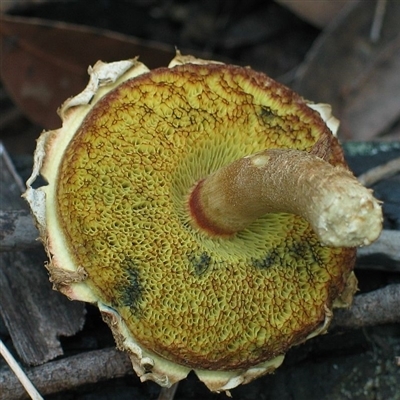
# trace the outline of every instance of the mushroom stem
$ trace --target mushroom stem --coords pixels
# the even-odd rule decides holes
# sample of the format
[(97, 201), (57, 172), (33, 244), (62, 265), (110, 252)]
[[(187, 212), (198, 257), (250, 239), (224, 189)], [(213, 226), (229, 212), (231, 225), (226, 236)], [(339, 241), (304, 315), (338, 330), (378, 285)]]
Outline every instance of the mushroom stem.
[(223, 167), (196, 184), (189, 196), (188, 203), (189, 213), (195, 226), (213, 236), (228, 237), (246, 228), (258, 218), (268, 213), (280, 212), (297, 214), (309, 222), (322, 244), (334, 247), (351, 247), (370, 244), (379, 236), (382, 224), (382, 212), (378, 201), (372, 195), (372, 191), (362, 186), (348, 170), (340, 166), (333, 166), (319, 157), (300, 150), (270, 149), (243, 158)]

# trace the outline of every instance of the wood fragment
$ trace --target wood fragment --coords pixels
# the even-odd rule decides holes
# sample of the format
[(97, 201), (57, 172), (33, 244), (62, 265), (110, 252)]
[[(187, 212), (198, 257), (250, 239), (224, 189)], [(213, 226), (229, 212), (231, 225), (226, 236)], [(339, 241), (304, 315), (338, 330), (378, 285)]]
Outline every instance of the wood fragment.
[(29, 365), (37, 365), (48, 361), (63, 354), (63, 350), (59, 341), (59, 336), (72, 336), (83, 327), (85, 316), (85, 304), (80, 302), (72, 302), (61, 294), (53, 291), (43, 264), (46, 257), (43, 249), (37, 251), (15, 252), (8, 252), (0, 254), (0, 311), (13, 342), (14, 346), (23, 362)]
[(383, 288), (367, 293), (355, 296), (352, 306), (348, 309), (344, 309), (336, 310), (331, 328), (335, 327), (356, 329), (371, 326), (392, 323), (400, 323), (400, 284), (392, 284)]
[[(48, 361), (64, 353), (59, 340), (60, 335), (69, 336), (73, 335), (84, 326), (85, 314), (85, 304), (69, 301), (66, 297), (52, 290), (44, 264), (47, 256), (41, 247), (27, 251), (14, 251), (0, 252), (0, 314), (3, 319), (18, 354), (22, 361), (28, 365), (37, 365)], [(4, 147), (0, 144), (0, 174), (2, 190), (0, 190), (0, 203), (2, 211), (9, 211), (18, 208), (23, 209), (26, 204), (20, 197), (24, 186), (13, 165)], [(24, 227), (20, 226), (14, 233), (18, 236), (20, 243), (30, 241), (27, 239), (22, 240)]]
[(42, 242), (38, 241), (39, 233), (35, 226), (31, 215), (28, 210), (0, 210), (0, 252), (8, 251), (23, 250), (40, 246)]
[[(113, 348), (108, 348), (84, 353), (52, 362), (36, 367), (27, 370), (27, 376), (33, 383), (39, 392), (43, 395), (48, 395), (64, 391), (76, 389), (81, 385), (88, 384), (130, 375), (133, 375), (133, 370), (128, 355)], [(14, 374), (10, 371), (5, 371), (0, 373), (0, 400), (18, 400), (27, 398), (25, 391)]]

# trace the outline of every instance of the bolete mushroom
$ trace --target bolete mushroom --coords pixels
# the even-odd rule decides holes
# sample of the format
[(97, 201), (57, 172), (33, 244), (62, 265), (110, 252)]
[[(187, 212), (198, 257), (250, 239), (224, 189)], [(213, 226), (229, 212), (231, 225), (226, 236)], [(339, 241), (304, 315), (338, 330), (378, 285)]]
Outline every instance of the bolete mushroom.
[[(348, 169), (335, 133), (339, 123), (331, 115), (329, 106), (308, 103), (289, 89), (252, 69), (201, 60), (178, 53), (169, 66), (150, 71), (136, 59), (107, 64), (99, 62), (89, 70), (90, 82), (82, 93), (66, 101), (59, 111), (63, 124), (60, 129), (43, 133), (38, 141), (33, 174), (28, 181), (25, 196), (31, 206), (50, 260), (47, 266), (55, 288), (71, 298), (96, 304), (112, 330), (118, 346), (129, 353), (135, 370), (142, 380), (151, 379), (165, 387), (184, 378), (192, 369), (212, 391), (228, 390), (278, 368), (289, 348), (325, 331), (329, 325), (334, 307), (348, 305), (356, 288), (354, 274), (355, 246), (368, 244), (379, 236), (382, 218), (380, 205), (371, 192), (360, 185)], [(31, 186), (40, 173), (48, 184), (35, 189)]]

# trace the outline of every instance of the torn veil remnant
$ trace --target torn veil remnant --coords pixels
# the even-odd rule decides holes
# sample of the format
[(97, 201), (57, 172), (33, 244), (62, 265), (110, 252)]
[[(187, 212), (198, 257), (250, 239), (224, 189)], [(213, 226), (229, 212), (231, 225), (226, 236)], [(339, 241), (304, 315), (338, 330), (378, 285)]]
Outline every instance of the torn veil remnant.
[[(228, 390), (273, 370), (281, 364), (287, 349), (327, 330), (334, 307), (349, 305), (357, 284), (353, 274), (356, 246), (370, 243), (380, 234), (382, 217), (380, 206), (369, 191), (361, 186), (348, 170), (335, 133), (339, 123), (331, 116), (329, 106), (308, 103), (284, 86), (251, 69), (202, 60), (178, 54), (167, 68), (149, 70), (136, 59), (108, 64), (99, 62), (90, 70), (90, 85), (79, 95), (66, 101), (61, 108), (62, 128), (43, 133), (38, 142), (33, 173), (27, 184), (26, 198), (30, 204), (50, 259), (48, 268), (56, 288), (71, 298), (97, 304), (106, 322), (110, 325), (119, 348), (129, 352), (135, 370), (142, 380), (151, 379), (164, 386), (169, 386), (185, 377), (192, 369), (212, 391)], [(40, 173), (49, 184), (35, 190), (31, 185)]]

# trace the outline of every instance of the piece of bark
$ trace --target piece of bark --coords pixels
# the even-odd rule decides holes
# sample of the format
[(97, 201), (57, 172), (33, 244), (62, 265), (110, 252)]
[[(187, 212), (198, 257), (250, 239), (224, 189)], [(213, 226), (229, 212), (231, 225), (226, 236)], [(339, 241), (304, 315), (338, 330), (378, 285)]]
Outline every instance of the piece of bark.
[(351, 308), (336, 310), (331, 328), (335, 327), (356, 329), (363, 327), (392, 323), (400, 323), (400, 284), (391, 284), (381, 289), (371, 292), (355, 296)]
[(41, 243), (38, 239), (40, 234), (34, 224), (32, 216), (28, 210), (14, 210), (6, 211), (0, 209), (0, 252), (18, 250), (23, 250), (40, 246)]
[[(23, 362), (30, 365), (37, 365), (43, 363), (63, 354), (62, 348), (58, 339), (59, 335), (72, 336), (83, 327), (85, 311), (84, 304), (70, 301), (58, 292), (53, 291), (44, 266), (47, 256), (42, 248), (25, 251), (12, 251), (0, 253), (0, 313), (12, 339), (15, 348)], [(22, 182), (15, 170), (9, 157), (0, 142), (1, 187), (0, 194), (0, 207), (2, 211), (13, 209), (18, 206), (27, 208), (21, 197)]]
[[(26, 370), (27, 375), (41, 395), (48, 395), (68, 390), (72, 390), (84, 384), (97, 383), (101, 381), (122, 377), (129, 375), (133, 375), (133, 370), (128, 355), (113, 348), (108, 348), (84, 353), (74, 356), (51, 362), (38, 367), (31, 368)], [(29, 398), (16, 377), (11, 371), (5, 371), (0, 373), (0, 400), (16, 400)]]
[(84, 319), (84, 304), (79, 302), (72, 302), (60, 293), (53, 291), (43, 264), (46, 257), (45, 252), (41, 249), (36, 251), (16, 252), (9, 252), (1, 254), (0, 283), (0, 310), (13, 342), (14, 346), (23, 362), (30, 365), (37, 365), (55, 358), (63, 353), (58, 337), (61, 335), (72, 336), (83, 327)]

